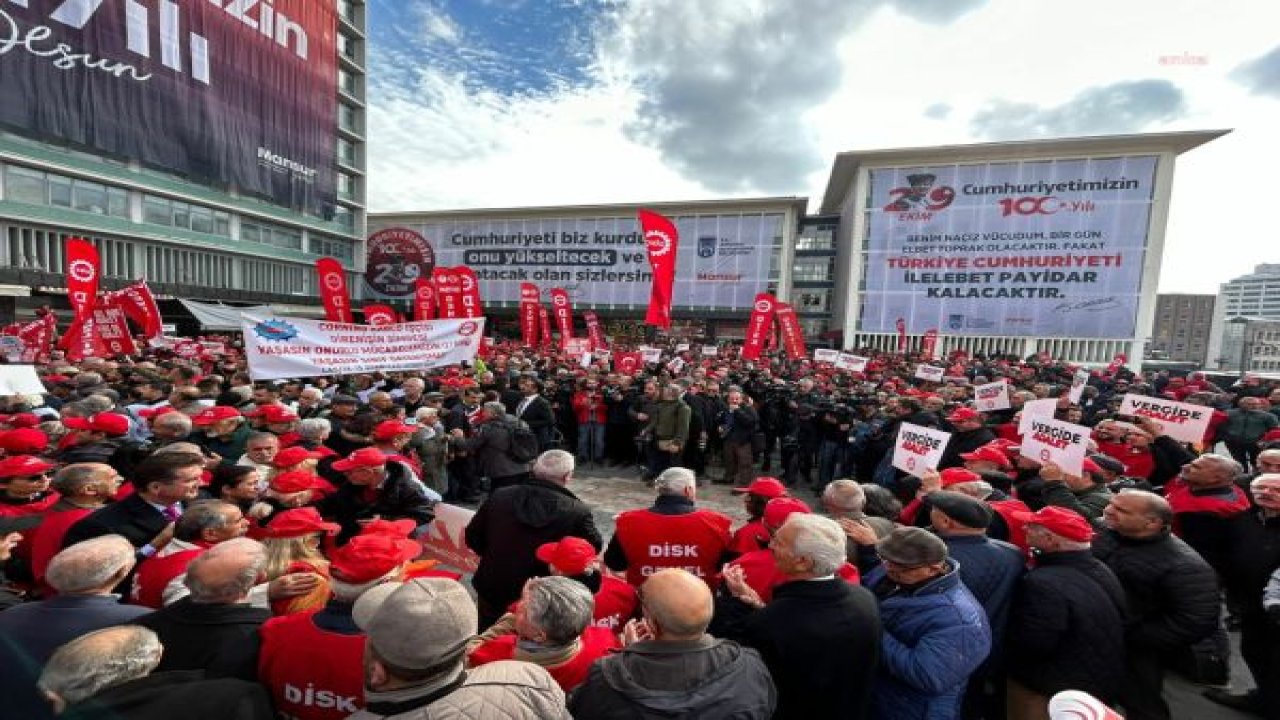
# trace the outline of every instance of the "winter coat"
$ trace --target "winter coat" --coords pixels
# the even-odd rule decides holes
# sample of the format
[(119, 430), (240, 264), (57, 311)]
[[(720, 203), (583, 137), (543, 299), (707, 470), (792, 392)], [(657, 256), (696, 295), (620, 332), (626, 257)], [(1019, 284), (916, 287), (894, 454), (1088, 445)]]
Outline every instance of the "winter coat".
[(1006, 634), (1006, 654), (1009, 677), (1036, 693), (1050, 696), (1067, 689), (1083, 690), (1106, 702), (1114, 701), (1125, 676), (1125, 624), (1126, 602), (1124, 589), (1112, 571), (1087, 550), (1041, 554), (1038, 558), (1036, 567), (1025, 575), (1015, 595)]
[(566, 709), (564, 692), (544, 669), (533, 664), (514, 661), (498, 661), (466, 672), (462, 685), (450, 690), (448, 682), (422, 685), (384, 692), (366, 690), (366, 708), (350, 716), (347, 720), (479, 720), (491, 718), (506, 720), (568, 720), (570, 716)]
[(736, 643), (704, 635), (701, 639), (681, 642), (641, 641), (595, 662), (585, 683), (570, 697), (569, 708), (575, 720), (662, 720), (682, 718), (704, 720), (766, 720), (772, 716), (776, 703), (776, 694), (770, 674), (755, 650), (744, 648)]
[(1046, 505), (1062, 507), (1075, 512), (1096, 526), (1100, 523), (1103, 511), (1108, 505), (1113, 494), (1106, 485), (1097, 483), (1087, 488), (1075, 490), (1060, 482), (1046, 482), (1043, 487), (1043, 499)]
[(479, 508), (465, 530), (466, 544), (482, 558), (471, 582), (479, 596), (496, 608), (505, 608), (519, 597), (524, 583), (530, 578), (548, 574), (547, 566), (534, 556), (539, 545), (572, 536), (584, 539), (600, 550), (604, 541), (595, 526), (590, 508), (565, 487), (534, 477), (525, 483), (496, 490)]
[(1218, 437), (1225, 442), (1251, 444), (1256, 443), (1267, 431), (1280, 425), (1280, 419), (1271, 413), (1263, 410), (1244, 410), (1238, 408), (1227, 412), (1227, 419), (1220, 428)]
[(324, 498), (319, 504), (320, 513), (343, 526), (337, 538), (341, 544), (361, 530), (359, 521), (377, 516), (385, 520), (412, 519), (419, 526), (429, 523), (434, 519), (433, 503), (423, 492), (421, 483), (414, 481), (407, 465), (397, 462), (387, 462), (386, 466), (386, 476), (373, 501), (369, 502), (364, 499), (366, 487), (348, 483), (341, 485), (336, 492)]
[(958, 563), (961, 581), (983, 608), (986, 614), (992, 633), (992, 655), (1002, 655), (1004, 633), (1015, 588), (1025, 569), (1025, 559), (1021, 550), (1016, 545), (982, 536), (955, 535), (942, 537), (948, 548), (949, 556)]
[(692, 412), (690, 406), (679, 400), (672, 401), (662, 401), (656, 404), (645, 429), (656, 440), (677, 440), (682, 446), (689, 440), (690, 420)]
[(189, 596), (139, 619), (134, 622), (155, 631), (165, 649), (157, 671), (203, 670), (210, 677), (233, 677), (256, 682), (260, 640), (258, 628), (272, 616), (268, 610), (245, 604), (213, 604), (195, 603)]
[(980, 427), (973, 430), (953, 432), (944, 452), (938, 464), (938, 470), (954, 467), (963, 467), (964, 461), (959, 455), (970, 453), (996, 439), (996, 434), (986, 427)]
[(879, 598), (883, 632), (880, 667), (873, 692), (873, 717), (900, 720), (958, 720), (963, 695), (970, 676), (986, 659), (990, 651), (991, 633), (983, 608), (961, 582), (956, 561), (948, 560), (949, 571), (910, 592), (895, 588), (881, 566), (868, 575), (867, 584)]
[(259, 684), (233, 678), (206, 679), (201, 671), (160, 672), (104, 689), (85, 701), (69, 706), (65, 712), (58, 716), (59, 720), (97, 720), (121, 718), (132, 720), (225, 720), (232, 717), (238, 720), (273, 720), (274, 714), (265, 689)]
[(1183, 652), (1190, 645), (1211, 634), (1216, 628), (1219, 615), (1219, 592), (1215, 573), (1205, 560), (1187, 544), (1167, 531), (1153, 537), (1139, 539), (1126, 537), (1112, 530), (1106, 530), (1095, 537), (1092, 546), (1093, 554), (1113, 570), (1125, 590), (1131, 619), (1127, 640), (1130, 648), (1143, 650), (1150, 654)]
[(451, 441), (454, 448), (465, 451), (476, 458), (481, 475), (490, 478), (505, 478), (528, 473), (532, 466), (532, 462), (519, 462), (509, 457), (515, 420), (509, 416), (498, 419), (490, 419), (480, 424), (472, 437)]
[(1226, 564), (1221, 570), (1223, 585), (1229, 596), (1241, 604), (1246, 621), (1261, 612), (1263, 593), (1271, 577), (1271, 573), (1280, 567), (1280, 517), (1266, 517), (1258, 510), (1251, 510), (1231, 518), (1227, 523), (1228, 543), (1230, 550)]

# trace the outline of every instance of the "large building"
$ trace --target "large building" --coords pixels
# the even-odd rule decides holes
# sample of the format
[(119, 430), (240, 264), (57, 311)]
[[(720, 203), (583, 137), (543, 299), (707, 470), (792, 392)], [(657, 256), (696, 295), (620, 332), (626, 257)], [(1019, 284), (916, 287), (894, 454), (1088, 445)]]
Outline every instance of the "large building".
[[(1208, 354), (1210, 368), (1222, 370), (1240, 370), (1242, 358), (1247, 354), (1249, 339), (1255, 322), (1280, 319), (1280, 264), (1259, 264), (1251, 274), (1241, 276), (1221, 285), (1212, 324)], [(1246, 369), (1249, 364), (1246, 358)]]
[(318, 256), (338, 257), (355, 273), (363, 259), (365, 227), (365, 5), (363, 0), (337, 0), (336, 4), (280, 0), (234, 14), (217, 3), (130, 4), (127, 24), (125, 3), (95, 4), (88, 18), (68, 16), (50, 3), (0, 3), (0, 11), (17, 32), (44, 26), (52, 39), (111, 63), (114, 73), (84, 67), (65, 72), (32, 52), (0, 54), (0, 296), (0, 322), (26, 318), (42, 304), (66, 308), (63, 245), (68, 236), (89, 237), (100, 251), (104, 290), (144, 277), (159, 297), (167, 321), (184, 314), (173, 298), (275, 304), (303, 314), (319, 308), (313, 265)]
[(1150, 342), (1147, 348), (1147, 359), (1196, 363), (1201, 367), (1214, 367), (1206, 365), (1213, 321), (1216, 296), (1191, 294), (1160, 294), (1157, 298), (1154, 322)]

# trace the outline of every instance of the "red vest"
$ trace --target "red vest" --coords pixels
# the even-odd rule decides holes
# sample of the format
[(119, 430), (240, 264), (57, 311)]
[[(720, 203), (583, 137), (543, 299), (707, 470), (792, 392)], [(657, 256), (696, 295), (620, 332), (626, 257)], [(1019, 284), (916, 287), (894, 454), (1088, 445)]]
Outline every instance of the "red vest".
[(1030, 512), (1029, 507), (1019, 500), (988, 501), (988, 505), (1003, 519), (1009, 531), (1008, 542), (1018, 547), (1025, 553), (1029, 548), (1026, 540), (1025, 523), (1015, 518), (1013, 513)]
[(259, 681), (268, 688), (279, 716), (299, 720), (342, 720), (364, 707), (363, 658), (366, 639), (365, 634), (349, 635), (332, 632), (316, 627), (313, 618), (318, 610), (272, 618), (260, 627), (261, 647), (259, 661)]
[(1211, 494), (1193, 494), (1190, 485), (1180, 478), (1175, 477), (1164, 486), (1165, 496), (1175, 516), (1187, 513), (1205, 513), (1223, 517), (1230, 517), (1249, 509), (1250, 503), (1244, 492), (1234, 484)]
[(92, 513), (93, 509), (76, 508), (66, 510), (46, 513), (41, 525), (31, 531), (34, 535), (30, 539), (32, 573), (38, 583), (43, 583), (45, 572), (52, 557), (62, 549), (62, 543), (66, 533), (72, 525)]
[(602, 574), (600, 589), (595, 593), (594, 626), (607, 629), (614, 633), (619, 633), (626, 622), (634, 616), (638, 603), (638, 598), (635, 590), (630, 584), (610, 575)]
[(163, 608), (163, 592), (172, 580), (186, 572), (188, 565), (208, 548), (198, 548), (161, 556), (153, 556), (143, 561), (139, 566), (134, 579), (130, 603), (158, 609)]
[[(581, 636), (579, 652), (562, 664), (544, 667), (566, 693), (571, 692), (585, 681), (591, 666), (595, 660), (608, 654), (610, 650), (621, 646), (616, 636), (608, 629), (588, 625)], [(469, 656), (469, 664), (473, 667), (496, 661), (513, 659), (518, 636), (514, 634), (506, 634), (490, 640), (477, 647)]]
[(627, 581), (637, 588), (649, 576), (660, 570), (668, 568), (683, 568), (701, 578), (714, 588), (719, 560), (731, 542), (729, 531), (731, 519), (721, 513), (704, 509), (681, 515), (665, 515), (645, 509), (624, 512), (617, 518), (615, 534), (621, 545), (628, 562)]
[[(770, 602), (775, 588), (788, 581), (786, 577), (778, 572), (772, 551), (765, 549), (745, 554), (728, 564), (742, 567), (747, 585), (751, 587), (765, 603)], [(837, 570), (836, 575), (851, 585), (860, 585), (860, 574), (856, 567), (846, 562)]]
[(759, 550), (767, 546), (770, 540), (770, 536), (762, 520), (751, 520), (734, 532), (730, 549), (735, 553), (744, 554)]

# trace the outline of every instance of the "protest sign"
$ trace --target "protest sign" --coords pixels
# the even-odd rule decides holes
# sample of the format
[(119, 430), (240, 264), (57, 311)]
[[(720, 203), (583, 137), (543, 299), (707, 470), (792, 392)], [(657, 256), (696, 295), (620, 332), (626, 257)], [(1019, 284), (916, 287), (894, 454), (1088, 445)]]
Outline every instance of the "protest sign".
[(715, 345), (704, 345), (701, 349), (702, 356), (707, 357), (717, 357), (719, 354), (719, 347)]
[(429, 531), (419, 537), (425, 556), (435, 560), (442, 565), (466, 573), (473, 573), (478, 567), (479, 557), (466, 545), (464, 531), (475, 514), (472, 510), (441, 502), (434, 505), (435, 518), (428, 527)]
[(841, 354), (838, 350), (830, 349), (815, 349), (813, 355), (815, 361), (820, 362), (835, 363)]
[(1057, 399), (1053, 398), (1044, 399), (1026, 402), (1021, 410), (1018, 433), (1025, 434), (1032, 418), (1046, 418), (1051, 419), (1055, 417), (1057, 406)]
[(984, 412), (1011, 408), (1007, 382), (1001, 380), (996, 382), (981, 385), (975, 388), (975, 405), (977, 410)]
[(690, 343), (678, 343), (675, 348), (675, 352), (677, 353), (686, 351), (690, 349)]
[(892, 459), (892, 466), (913, 475), (918, 475), (926, 470), (936, 469), (952, 434), (943, 431), (903, 422), (901, 426), (895, 444)]
[(1074, 373), (1072, 384), (1068, 393), (1068, 398), (1072, 405), (1080, 403), (1083, 391), (1090, 377), (1090, 373), (1087, 369), (1081, 368)]
[(916, 367), (915, 378), (933, 382), (941, 382), (945, 372), (944, 368), (928, 365), (920, 365)]
[(640, 348), (642, 358), (645, 363), (656, 363), (661, 361), (662, 351), (660, 348), (642, 347)]
[(1161, 426), (1164, 434), (1181, 442), (1196, 443), (1201, 442), (1212, 416), (1212, 408), (1157, 398), (1131, 394), (1126, 394), (1123, 399), (1118, 414), (1150, 418)]
[(13, 335), (2, 335), (0, 338), (0, 354), (4, 355), (8, 362), (12, 363), (19, 362), (26, 347), (21, 338)]
[(860, 372), (864, 371), (869, 361), (867, 358), (845, 353), (840, 353), (835, 363), (836, 369), (846, 370), (852, 372)]
[(1087, 427), (1040, 417), (1033, 417), (1028, 426), (1028, 430), (1023, 436), (1020, 448), (1020, 454), (1042, 464), (1050, 462), (1056, 463), (1066, 474), (1081, 475), (1083, 462), (1085, 458), (1090, 431)]
[(28, 394), (39, 395), (45, 393), (46, 389), (36, 373), (34, 365), (0, 365), (0, 395), (11, 395)]

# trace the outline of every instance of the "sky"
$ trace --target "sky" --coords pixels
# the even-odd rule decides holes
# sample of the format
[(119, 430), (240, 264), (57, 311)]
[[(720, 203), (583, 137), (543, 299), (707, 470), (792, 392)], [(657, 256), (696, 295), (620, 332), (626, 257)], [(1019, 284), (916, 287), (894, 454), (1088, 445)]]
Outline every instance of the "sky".
[(821, 199), (836, 152), (1121, 133), (1232, 129), (1232, 133), (1178, 158), (1159, 291), (1209, 293), (1262, 262), (1280, 262), (1278, 223), (1266, 213), (1280, 202), (1280, 0), (847, 0), (368, 0), (369, 205), (372, 212), (806, 195), (813, 211)]

